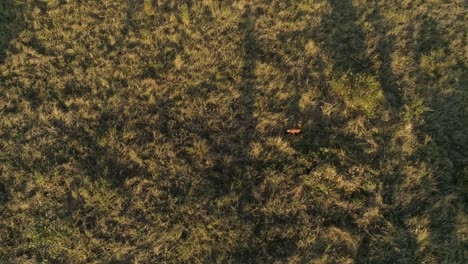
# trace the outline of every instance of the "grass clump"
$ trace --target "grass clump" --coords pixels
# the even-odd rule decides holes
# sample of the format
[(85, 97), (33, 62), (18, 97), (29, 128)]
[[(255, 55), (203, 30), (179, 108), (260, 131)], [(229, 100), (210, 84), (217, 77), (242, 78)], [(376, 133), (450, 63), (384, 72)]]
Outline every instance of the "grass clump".
[(349, 108), (363, 111), (367, 116), (372, 117), (376, 115), (380, 105), (384, 102), (384, 98), (382, 88), (377, 79), (373, 77), (360, 74), (347, 73), (338, 79), (331, 82), (332, 91), (342, 98), (345, 103)]

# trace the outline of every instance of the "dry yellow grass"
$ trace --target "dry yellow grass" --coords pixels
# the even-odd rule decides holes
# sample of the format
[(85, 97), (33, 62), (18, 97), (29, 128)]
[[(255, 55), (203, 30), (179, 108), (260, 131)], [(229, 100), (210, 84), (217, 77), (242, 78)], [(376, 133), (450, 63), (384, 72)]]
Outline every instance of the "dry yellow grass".
[[(464, 263), (467, 257), (467, 120), (466, 10), (464, 1), (381, 1), (359, 0), (152, 1), (102, 0), (63, 1), (1, 0), (0, 13), (0, 263), (438, 263)], [(284, 131), (296, 127), (298, 120), (304, 120), (300, 133), (293, 136)]]

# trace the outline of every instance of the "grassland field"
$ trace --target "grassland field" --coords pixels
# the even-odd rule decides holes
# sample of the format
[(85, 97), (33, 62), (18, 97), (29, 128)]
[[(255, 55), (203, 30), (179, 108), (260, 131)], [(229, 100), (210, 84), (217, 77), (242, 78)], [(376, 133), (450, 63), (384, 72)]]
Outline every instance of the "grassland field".
[[(0, 0), (0, 263), (461, 263), (468, 263), (468, 161), (467, 2), (463, 0), (224, 0)], [(300, 120), (303, 128), (300, 134), (286, 134), (286, 129), (295, 128)]]

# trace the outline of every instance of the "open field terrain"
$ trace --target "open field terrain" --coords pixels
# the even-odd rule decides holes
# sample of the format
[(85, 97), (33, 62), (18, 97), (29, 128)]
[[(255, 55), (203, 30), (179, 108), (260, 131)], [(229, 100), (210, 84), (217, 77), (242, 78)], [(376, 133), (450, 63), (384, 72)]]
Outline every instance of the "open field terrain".
[[(468, 263), (468, 162), (467, 3), (463, 0), (402, 0), (398, 1), (338, 0), (171, 1), (163, 0), (0, 0), (0, 263)], [(301, 134), (286, 134), (286, 129), (295, 127), (302, 120)]]

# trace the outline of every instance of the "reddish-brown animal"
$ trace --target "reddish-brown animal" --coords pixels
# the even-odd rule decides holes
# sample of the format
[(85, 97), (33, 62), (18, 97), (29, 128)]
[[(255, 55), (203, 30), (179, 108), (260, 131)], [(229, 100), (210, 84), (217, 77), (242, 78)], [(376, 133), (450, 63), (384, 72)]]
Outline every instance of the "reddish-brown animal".
[(290, 129), (287, 130), (287, 133), (296, 134), (300, 133), (302, 128), (302, 121), (299, 121), (298, 124), (298, 128), (294, 128)]

